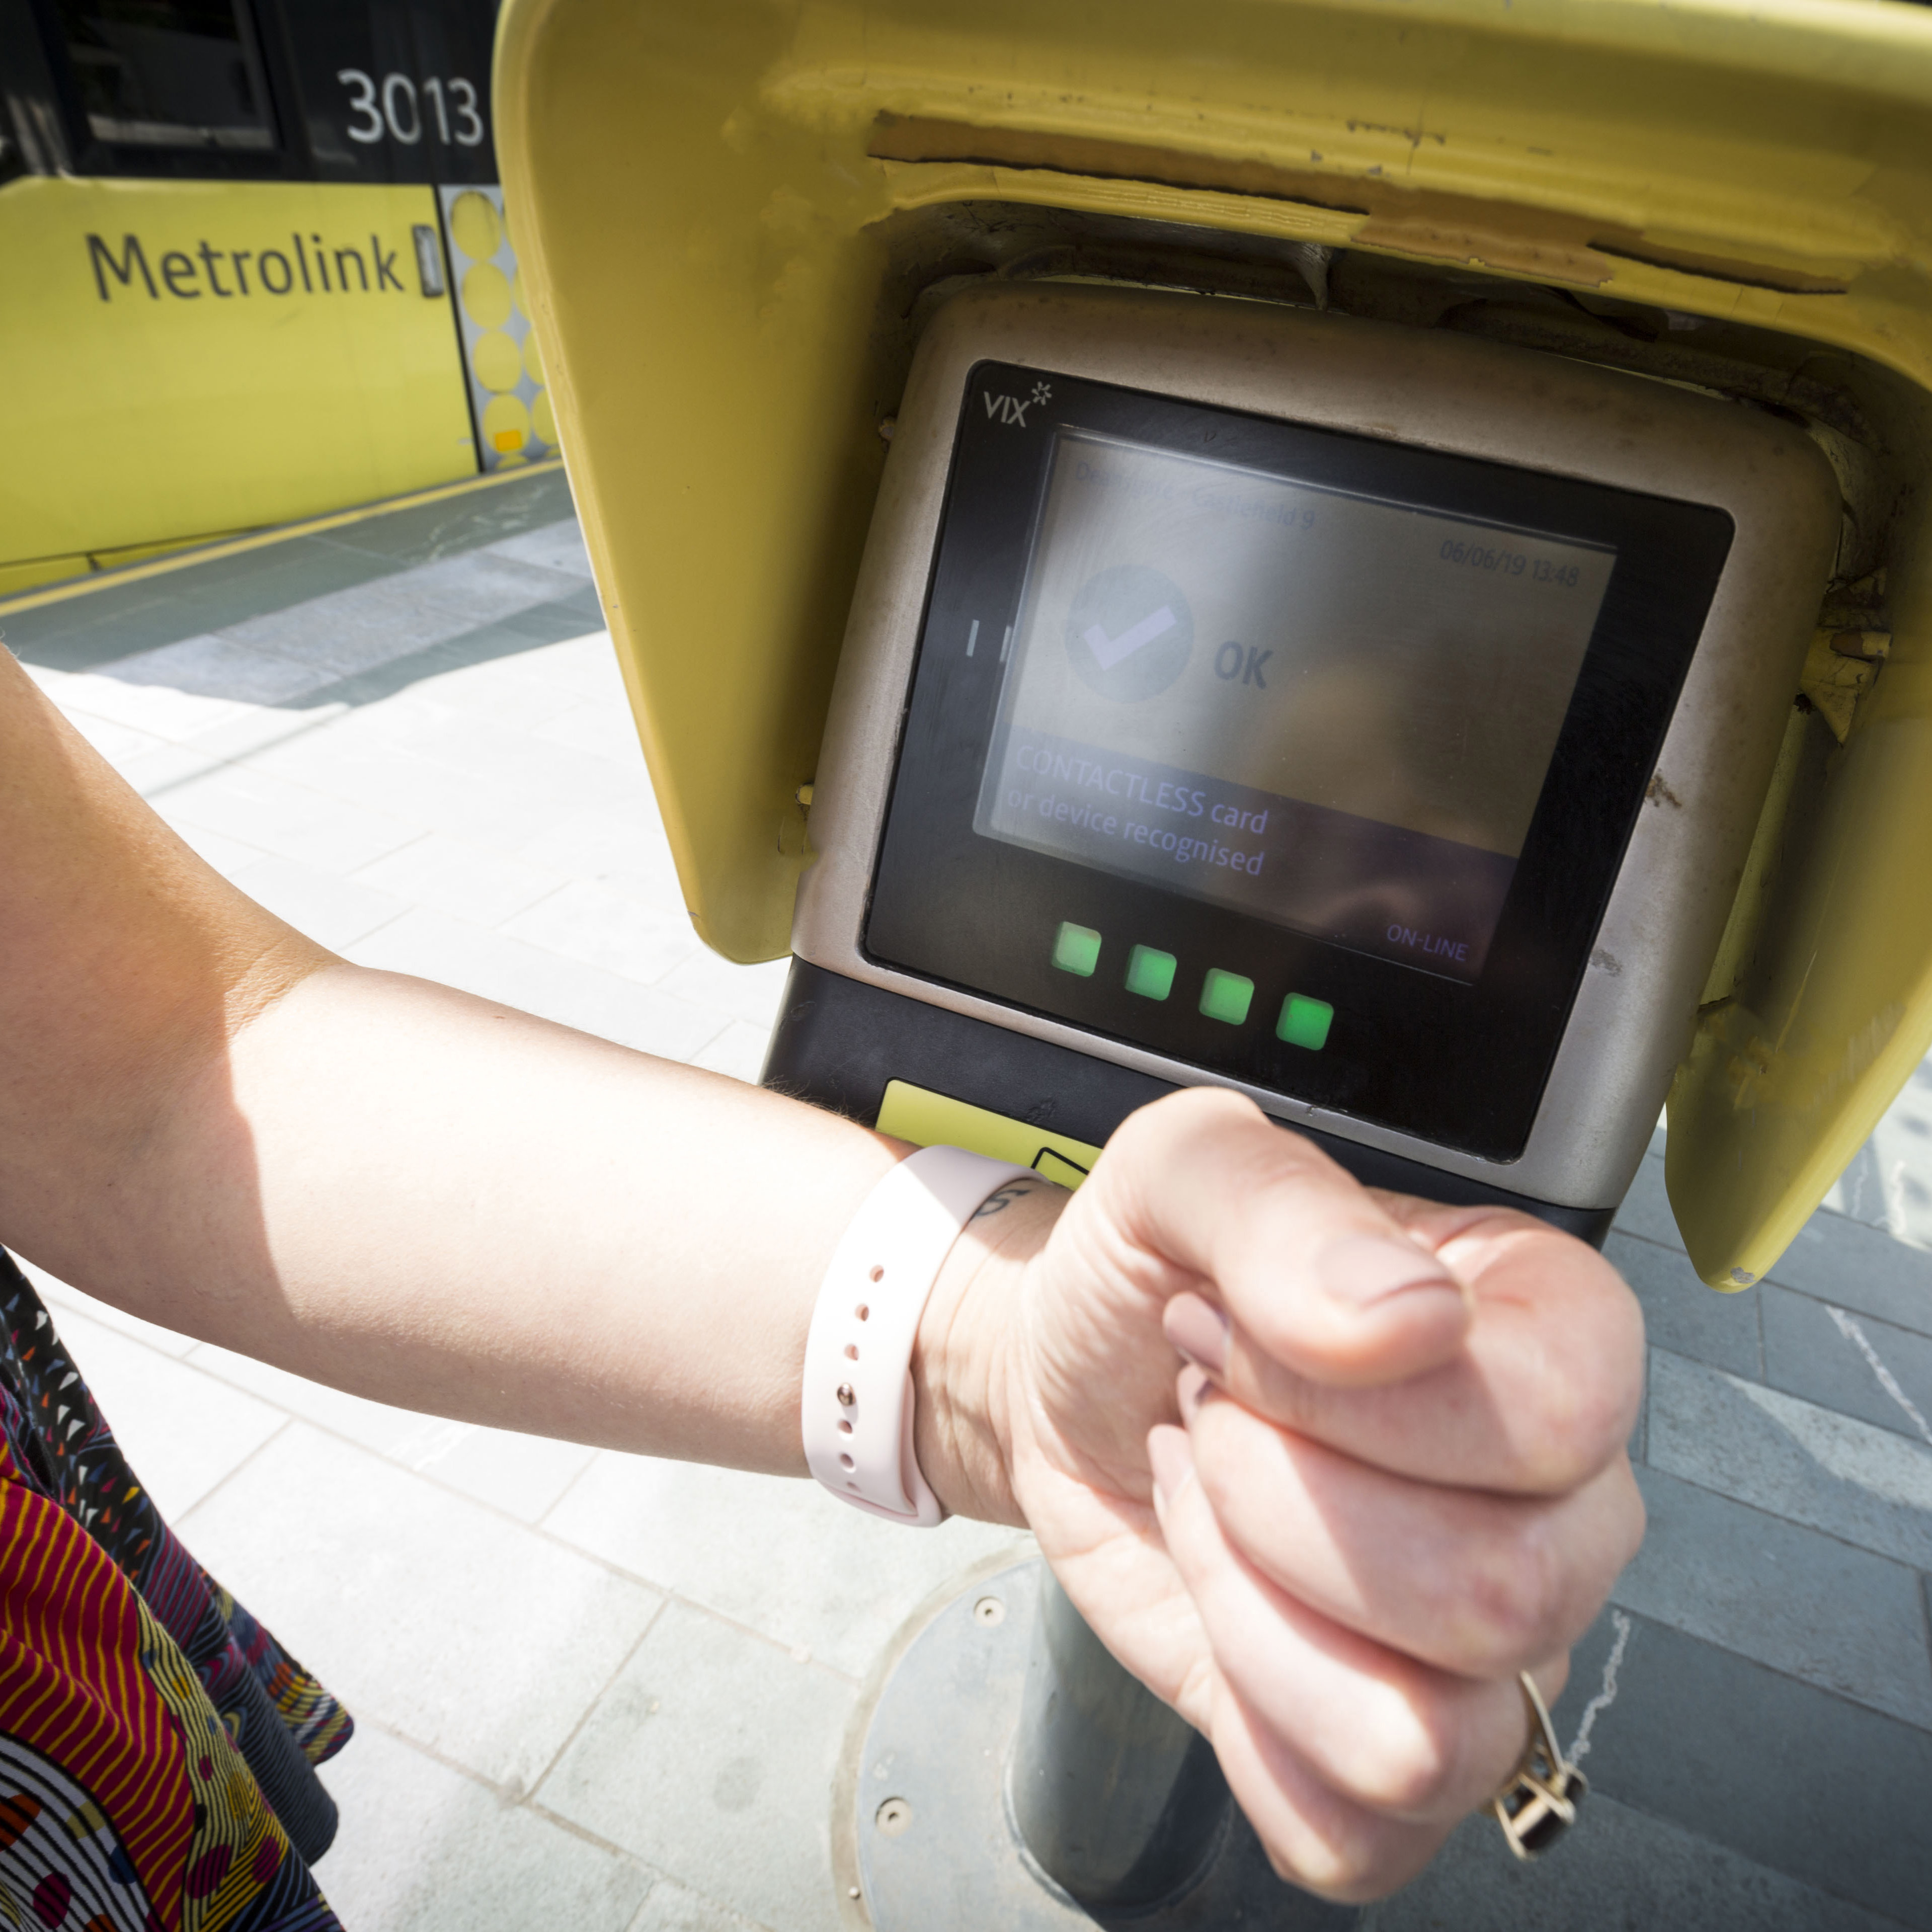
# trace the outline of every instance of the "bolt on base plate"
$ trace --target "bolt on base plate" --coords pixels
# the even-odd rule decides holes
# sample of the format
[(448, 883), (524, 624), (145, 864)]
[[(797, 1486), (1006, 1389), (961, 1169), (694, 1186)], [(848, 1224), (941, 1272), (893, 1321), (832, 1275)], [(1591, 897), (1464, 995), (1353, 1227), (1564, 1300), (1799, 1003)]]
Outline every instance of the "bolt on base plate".
[(1006, 1778), (1040, 1600), (1041, 1559), (1031, 1558), (976, 1575), (949, 1601), (920, 1612), (898, 1640), (898, 1652), (860, 1720), (860, 1749), (844, 1761), (835, 1801), (835, 1834), (850, 1846), (855, 1833), (858, 1888), (875, 1932), (1070, 1932), (1100, 1924), (1143, 1932), (1209, 1932), (1237, 1926), (1260, 1932), (1338, 1932), (1356, 1923), (1357, 1912), (1320, 1902), (1277, 1879), (1247, 1822), (1234, 1808), (1197, 1876), (1178, 1896), (1154, 1907), (1118, 1912), (1083, 1906), (1038, 1868), (1013, 1825)]

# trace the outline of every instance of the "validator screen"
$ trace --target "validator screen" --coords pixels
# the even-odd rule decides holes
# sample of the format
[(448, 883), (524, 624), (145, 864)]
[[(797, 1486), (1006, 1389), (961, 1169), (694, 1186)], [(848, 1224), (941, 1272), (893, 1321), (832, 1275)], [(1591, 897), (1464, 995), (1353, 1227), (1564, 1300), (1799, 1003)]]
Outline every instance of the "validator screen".
[(974, 822), (976, 832), (1222, 904), (1312, 935), (1467, 982), (1478, 978), (1508, 891), (1616, 557), (1613, 549), (1492, 525), (1070, 429), (1058, 434)]

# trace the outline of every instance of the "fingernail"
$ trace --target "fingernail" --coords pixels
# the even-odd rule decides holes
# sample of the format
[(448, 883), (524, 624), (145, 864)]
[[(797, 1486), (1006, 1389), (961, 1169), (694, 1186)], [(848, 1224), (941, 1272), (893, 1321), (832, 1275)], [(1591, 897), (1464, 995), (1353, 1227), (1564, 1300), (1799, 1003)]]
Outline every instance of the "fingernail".
[(1228, 1352), (1228, 1322), (1226, 1314), (1202, 1298), (1184, 1292), (1172, 1298), (1166, 1305), (1163, 1318), (1163, 1330), (1172, 1346), (1186, 1360), (1216, 1378), (1226, 1373)]
[(1195, 1470), (1186, 1432), (1169, 1426), (1156, 1426), (1148, 1436), (1148, 1450), (1153, 1481), (1154, 1507), (1163, 1522), (1170, 1504), (1194, 1478)]
[(1438, 1260), (1413, 1244), (1398, 1239), (1365, 1234), (1342, 1238), (1324, 1246), (1314, 1258), (1313, 1270), (1318, 1287), (1338, 1300), (1366, 1307), (1416, 1290), (1444, 1291), (1460, 1296), (1462, 1289)]

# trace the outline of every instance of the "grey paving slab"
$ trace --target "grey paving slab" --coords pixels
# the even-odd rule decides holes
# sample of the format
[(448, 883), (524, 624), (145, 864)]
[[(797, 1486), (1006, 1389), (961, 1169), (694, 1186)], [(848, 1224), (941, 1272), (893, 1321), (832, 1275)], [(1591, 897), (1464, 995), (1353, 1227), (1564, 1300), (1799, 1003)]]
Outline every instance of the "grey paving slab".
[(1653, 1344), (1748, 1377), (1762, 1374), (1762, 1359), (1757, 1298), (1754, 1290), (1730, 1295), (1714, 1292), (1698, 1278), (1682, 1250), (1613, 1230), (1603, 1251), (1628, 1281), (1642, 1304), (1647, 1334)]
[(66, 712), (68, 720), (87, 742), (111, 763), (119, 764), (141, 753), (154, 751), (165, 745), (168, 741), (150, 732), (95, 716), (77, 709)]
[(358, 881), (410, 900), (424, 908), (480, 926), (494, 928), (566, 884), (564, 876), (519, 862), (488, 847), (434, 832), (366, 866), (354, 875)]
[(162, 789), (142, 788), (165, 819), (182, 820), (323, 869), (350, 872), (411, 842), (428, 828), (426, 824), (369, 808), (337, 795), (286, 780), (256, 765), (222, 764)]
[(1918, 1571), (1649, 1468), (1638, 1472), (1650, 1520), (1643, 1546), (1615, 1586), (1614, 1603), (1910, 1723), (1932, 1729), (1932, 1666)]
[(157, 804), (176, 789), (224, 768), (224, 760), (180, 745), (166, 745), (119, 762), (118, 767), (122, 776), (142, 798)]
[(830, 1865), (830, 1822), (834, 1767), (858, 1689), (852, 1683), (690, 1606), (672, 1602), (534, 1795), (538, 1803), (757, 1922), (794, 1932), (836, 1932), (841, 1924)]
[(243, 866), (232, 875), (232, 882), (271, 912), (324, 947), (336, 951), (366, 938), (408, 909), (404, 899), (284, 857), (269, 856)]
[[(688, 918), (657, 910), (594, 880), (572, 880), (505, 922), (504, 934), (646, 984), (659, 982), (675, 968), (704, 951)], [(704, 993), (666, 986), (706, 1004)]]
[(290, 602), (394, 569), (386, 558), (334, 555), (311, 537), (286, 537), (224, 556), (189, 559), (166, 569), (124, 578), (112, 573), (85, 578), (66, 594), (0, 618), (10, 640), (16, 635), (34, 646), (70, 634), (122, 634), (164, 612), (187, 614), (190, 628), (199, 628), (196, 599), (212, 599), (209, 607), (235, 613), (230, 591), (244, 585), (257, 609), (281, 593), (278, 581), (286, 581)]
[[(569, 654), (552, 646), (534, 646), (526, 642), (514, 652), (466, 653), (464, 662), (445, 670), (428, 671), (412, 683), (407, 694), (411, 708), (430, 707), (451, 720), (474, 720), (487, 725), (538, 734), (565, 716), (593, 713), (604, 708), (604, 700), (585, 696), (560, 660)], [(614, 740), (614, 752), (634, 770), (642, 764), (634, 732), (628, 741)]]
[(628, 1046), (682, 1060), (698, 1053), (723, 1030), (727, 1016), (524, 942), (471, 928), (417, 908), (346, 950), (356, 963), (431, 979)]
[(1516, 1861), (1486, 1815), (1466, 1822), (1424, 1876), (1394, 1898), (1367, 1909), (1359, 1920), (1359, 1932), (1892, 1932), (1900, 1923), (1824, 1893), (1613, 1798), (1593, 1792), (1576, 1826), (1558, 1849), (1533, 1865)]
[(662, 982), (664, 990), (731, 1011), (740, 1019), (769, 1030), (776, 1020), (790, 965), (789, 958), (771, 961), (748, 968), (736, 965), (706, 947), (694, 951)]
[(326, 724), (344, 714), (349, 707), (341, 703), (326, 701), (319, 694), (304, 697), (280, 707), (245, 707), (237, 716), (194, 731), (180, 742), (180, 751), (210, 757), (224, 762), (242, 762), (265, 750)]
[(1892, 1432), (1655, 1349), (1651, 1357), (1647, 1460), (1649, 1466), (1910, 1566), (1932, 1569), (1932, 1450)]
[(393, 576), (398, 566), (391, 560), (345, 550), (323, 536), (296, 535), (224, 558), (189, 566), (153, 580), (164, 590), (164, 603), (194, 616), (197, 628), (217, 628), (278, 606), (296, 604)]
[(1883, 1165), (1868, 1141), (1852, 1157), (1838, 1181), (1827, 1192), (1820, 1205), (1846, 1217), (1890, 1232), (1891, 1224), (1883, 1180)]
[(206, 1373), (422, 1476), (462, 1492), (524, 1522), (535, 1525), (551, 1509), (597, 1452), (584, 1445), (473, 1425), (374, 1402), (212, 1345), (193, 1346), (190, 1364)]
[(746, 1918), (706, 1896), (670, 1880), (658, 1879), (627, 1932), (763, 1932), (755, 1922)]
[(760, 1080), (769, 1045), (769, 1030), (734, 1019), (728, 1028), (691, 1060), (692, 1065), (754, 1084)]
[(589, 581), (593, 577), (592, 567), (579, 526), (574, 515), (568, 515), (558, 520), (494, 542), (489, 546), (494, 553), (518, 560), (568, 572)]
[(622, 760), (642, 766), (644, 754), (637, 725), (628, 701), (620, 693), (608, 704), (585, 703), (534, 725), (535, 734), (545, 740), (598, 756)]
[(233, 641), (342, 676), (353, 675), (501, 619), (518, 610), (551, 601), (572, 582), (565, 574), (482, 553), (444, 560), (220, 626), (218, 634)]
[(668, 912), (683, 908), (684, 902), (668, 841), (654, 814), (631, 818), (605, 812), (575, 811), (556, 820), (532, 826), (504, 848), (519, 860), (575, 877), (595, 879)]
[[(508, 623), (492, 622), (463, 631), (439, 642), (424, 644), (376, 666), (322, 686), (304, 703), (365, 705), (379, 703), (427, 680), (467, 671), (487, 662), (527, 655), (536, 641), (527, 631), (512, 628)], [(569, 636), (583, 635), (586, 626), (574, 620)]]
[(1024, 1538), (1010, 1528), (956, 1520), (916, 1537), (847, 1507), (807, 1482), (604, 1450), (543, 1520), (548, 1534), (860, 1679), (899, 1624), (935, 1589), (984, 1557), (1022, 1546)]
[(1643, 1159), (1613, 1221), (1613, 1229), (1682, 1251), (1682, 1244), (1666, 1192), (1664, 1160), (1660, 1153), (1650, 1153)]
[(1922, 1246), (1932, 1244), (1932, 1064), (1922, 1063), (1826, 1197), (1826, 1205), (1839, 1213), (1888, 1231), (1894, 1236)]
[(532, 666), (541, 666), (542, 675), (566, 684), (594, 703), (628, 708), (620, 666), (609, 635), (600, 624), (595, 628), (580, 632), (572, 638), (552, 641), (528, 661)]
[(263, 855), (260, 849), (223, 833), (212, 831), (180, 821), (172, 826), (174, 834), (218, 872), (226, 877)]
[(427, 608), (445, 610), (466, 619), (471, 626), (500, 621), (521, 610), (554, 602), (571, 602), (594, 593), (578, 573), (519, 559), (496, 550), (486, 549), (442, 559), (412, 568), (400, 578), (384, 580), (394, 590), (406, 585), (411, 596)]
[(1765, 1378), (1771, 1385), (1917, 1440), (1932, 1441), (1932, 1338), (1768, 1284), (1760, 1292), (1766, 1356)]
[(250, 758), (248, 770), (262, 778), (286, 781), (434, 830), (506, 848), (569, 815), (586, 811), (607, 816), (650, 812), (649, 781), (641, 764), (583, 755), (482, 716), (453, 715), (448, 709), (408, 692), (384, 705), (350, 712), (317, 730), (290, 738)]
[(540, 644), (558, 641), (605, 629), (607, 620), (594, 589), (529, 607), (506, 616), (505, 626)]
[(345, 554), (326, 532), (297, 532), (284, 534), (261, 533), (262, 540), (224, 556), (188, 559), (148, 580), (166, 601), (179, 602), (202, 596), (226, 598), (230, 587), (239, 587), (256, 598), (260, 608), (271, 608), (278, 599), (295, 602), (351, 584), (392, 573), (399, 566), (390, 559)]
[(338, 1918), (356, 1932), (526, 1932), (538, 1924), (579, 1932), (626, 1932), (653, 1878), (637, 1861), (520, 1805), (506, 1804), (501, 1794), (367, 1722), (321, 1774), (342, 1814), (335, 1844), (316, 1869), (316, 1877)]
[[(1613, 1616), (1630, 1625), (1612, 1700), (1596, 1712), (1583, 1767), (1599, 1793), (1846, 1903), (1922, 1931), (1932, 1925), (1932, 1832), (1926, 1830), (1928, 1792), (1932, 1790), (1932, 1735), (1639, 1615), (1606, 1612), (1576, 1648), (1571, 1679), (1553, 1714), (1567, 1747), (1588, 1702), (1604, 1695), (1604, 1666), (1616, 1637)], [(1627, 1920), (1584, 1918), (1582, 1924), (1666, 1928), (1703, 1926), (1697, 1916), (1646, 1916), (1648, 1874), (1635, 1858), (1624, 1858), (1606, 1886), (1636, 1901)], [(1588, 1843), (1588, 1812), (1562, 1852)]]
[(224, 1580), (349, 1707), (512, 1795), (533, 1788), (644, 1635), (662, 1604), (660, 1594), (500, 1515), (296, 1420), (176, 1526), (202, 1564)]
[(567, 482), (560, 468), (497, 483), (484, 489), (436, 502), (371, 515), (325, 533), (326, 542), (406, 564), (428, 562), (500, 542), (520, 532), (546, 526), (574, 514)]
[[(580, 800), (584, 773), (560, 800), (544, 793), (540, 773), (506, 774), (500, 784), (486, 769), (462, 772), (440, 760), (429, 748), (404, 742), (400, 732), (386, 742), (367, 714), (352, 712), (316, 732), (292, 736), (232, 768), (257, 783), (328, 800), (352, 822), (358, 812), (406, 829), (409, 840), (433, 830), (488, 843), (498, 843), (530, 824), (552, 822)], [(400, 838), (341, 862), (344, 871), (356, 869), (408, 842)], [(242, 830), (241, 826), (225, 818), (214, 829)], [(197, 790), (199, 782), (191, 782), (183, 792)]]
[(122, 684), (152, 686), (204, 697), (234, 700), (257, 706), (280, 706), (305, 697), (335, 676), (324, 663), (308, 663), (257, 648), (232, 637), (201, 632), (150, 650), (136, 653), (99, 667), (102, 675)]
[(70, 673), (43, 667), (29, 667), (29, 675), (49, 698), (70, 716), (89, 716), (134, 727), (170, 742), (182, 742), (213, 727), (260, 715), (260, 707), (240, 700), (122, 679), (112, 670)]
[(392, 560), (340, 548), (316, 538), (298, 536), (234, 555), (191, 564), (124, 585), (103, 586), (0, 620), (0, 634), (24, 661), (72, 670), (83, 669), (158, 647), (389, 575), (400, 567)]
[[(0, 612), (0, 641), (26, 664), (80, 670), (107, 656), (117, 656), (158, 640), (137, 627), (144, 615), (166, 605), (165, 595), (156, 589), (158, 579), (142, 579), (140, 583), (89, 588), (24, 609)], [(117, 641), (123, 635), (134, 638), (132, 644)]]
[(1782, 1258), (1766, 1273), (1768, 1280), (1870, 1316), (1932, 1336), (1932, 1252), (1895, 1238), (1885, 1231), (1824, 1210), (1812, 1216)]

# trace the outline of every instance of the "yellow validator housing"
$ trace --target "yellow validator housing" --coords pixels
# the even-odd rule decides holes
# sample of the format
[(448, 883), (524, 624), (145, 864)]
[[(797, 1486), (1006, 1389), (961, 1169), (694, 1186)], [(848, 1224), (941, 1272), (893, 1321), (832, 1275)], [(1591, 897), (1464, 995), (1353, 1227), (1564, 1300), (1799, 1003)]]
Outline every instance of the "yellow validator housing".
[[(1115, 0), (1105, 8), (1054, 0), (508, 0), (500, 31), (496, 94), (503, 171), (564, 447), (689, 905), (711, 944), (746, 961), (786, 951), (827, 698), (896, 409), (927, 320), (962, 287), (1032, 278), (1131, 284), (1321, 308), (1421, 331), (1455, 331), (1697, 390), (1800, 425), (1831, 463), (1844, 496), (1843, 536), (1755, 842), (1742, 872), (1670, 1100), (1669, 1190), (1692, 1257), (1714, 1286), (1745, 1286), (1772, 1264), (1928, 1048), (1932, 1024), (1932, 11), (1882, 0)], [(1676, 806), (1663, 773), (1647, 808)]]

